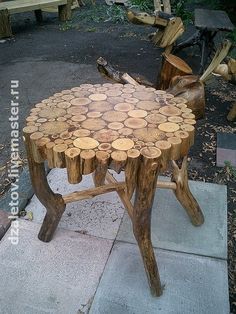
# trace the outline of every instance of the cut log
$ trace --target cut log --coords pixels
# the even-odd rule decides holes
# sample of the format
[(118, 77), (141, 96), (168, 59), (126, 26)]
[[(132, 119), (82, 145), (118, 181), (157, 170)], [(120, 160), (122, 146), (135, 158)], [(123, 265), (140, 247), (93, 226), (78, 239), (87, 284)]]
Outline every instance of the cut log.
[(230, 49), (232, 44), (229, 40), (225, 40), (220, 46), (217, 51), (209, 66), (208, 67), (200, 78), (199, 80), (202, 82), (205, 82), (209, 77), (217, 66), (222, 62), (227, 55)]
[(54, 167), (60, 168), (64, 168), (66, 167), (65, 156), (65, 151), (67, 150), (68, 146), (65, 144), (58, 144), (54, 146), (53, 147), (53, 153)]
[(68, 181), (69, 183), (74, 184), (78, 183), (82, 180), (82, 176), (80, 170), (80, 149), (78, 148), (72, 147), (74, 148), (70, 148), (65, 151), (65, 158), (67, 171)]
[(180, 75), (180, 76), (188, 74), (192, 74), (192, 70), (183, 60), (178, 57), (171, 54), (166, 55), (164, 52), (163, 57), (163, 59), (160, 77), (160, 83), (158, 84), (157, 85), (159, 89), (165, 90), (169, 87), (171, 80), (174, 76)]
[(96, 166), (95, 160), (96, 160), (95, 156), (95, 152), (92, 150), (84, 150), (80, 153), (81, 167), (81, 172), (84, 176), (85, 175), (92, 173), (95, 170)]
[(139, 150), (135, 149), (131, 149), (127, 151), (127, 158), (128, 156), (127, 162), (125, 168), (125, 173), (126, 189), (126, 193), (129, 199), (131, 199), (133, 195), (133, 193), (136, 187), (137, 177), (137, 172), (138, 170), (140, 153)]
[(111, 160), (110, 168), (114, 170), (118, 173), (120, 173), (123, 168), (125, 167), (127, 159), (127, 153), (123, 151), (116, 151), (112, 152), (111, 156), (112, 162)]
[(105, 184), (106, 173), (107, 173), (109, 163), (110, 155), (110, 154), (105, 151), (99, 151), (97, 152), (96, 153), (96, 168), (94, 174), (94, 178), (93, 176), (95, 187), (100, 186)]
[[(199, 77), (194, 75), (188, 75), (186, 76), (177, 76), (173, 78), (171, 80), (169, 89), (167, 91), (172, 94), (178, 97), (184, 98), (189, 109), (190, 108), (191, 109), (196, 118), (196, 119), (200, 119), (204, 117), (205, 115), (205, 92), (204, 85), (200, 80), (199, 82)], [(175, 98), (171, 100), (175, 102), (177, 101)]]
[(12, 32), (10, 20), (10, 16), (8, 10), (6, 9), (2, 10), (0, 10), (0, 38), (10, 37), (12, 36)]
[(72, 4), (72, 0), (67, 0), (67, 4), (63, 5), (59, 5), (58, 8), (58, 12), (60, 21), (66, 21), (71, 19), (72, 12), (71, 8)]

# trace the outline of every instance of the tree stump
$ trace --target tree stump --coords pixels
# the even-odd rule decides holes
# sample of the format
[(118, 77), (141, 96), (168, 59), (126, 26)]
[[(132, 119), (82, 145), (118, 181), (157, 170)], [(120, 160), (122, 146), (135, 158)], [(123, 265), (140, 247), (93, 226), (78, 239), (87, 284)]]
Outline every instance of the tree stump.
[(172, 78), (176, 76), (180, 76), (190, 74), (192, 74), (192, 69), (183, 60), (176, 56), (171, 54), (167, 54), (163, 53), (162, 65), (160, 75), (160, 81), (157, 85), (159, 89), (164, 90), (168, 89)]
[(12, 36), (12, 32), (10, 20), (10, 16), (8, 10), (6, 9), (4, 10), (0, 10), (0, 38), (10, 37)]

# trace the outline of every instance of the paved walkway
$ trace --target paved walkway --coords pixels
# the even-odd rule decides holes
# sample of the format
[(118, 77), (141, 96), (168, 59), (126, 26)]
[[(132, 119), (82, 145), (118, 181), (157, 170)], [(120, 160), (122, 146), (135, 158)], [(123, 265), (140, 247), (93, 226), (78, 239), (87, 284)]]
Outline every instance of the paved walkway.
[[(10, 229), (0, 243), (0, 310), (1, 314), (80, 314), (84, 313), (109, 314), (177, 313), (182, 314), (196, 313), (201, 314), (229, 314), (227, 268), (227, 219), (227, 198), (225, 186), (195, 182), (190, 182), (193, 193), (199, 202), (204, 212), (206, 221), (202, 227), (193, 227), (189, 222), (187, 216), (170, 191), (164, 190), (157, 190), (153, 209), (152, 236), (164, 290), (163, 295), (159, 298), (151, 297), (139, 251), (133, 237), (129, 220), (115, 193), (100, 196), (90, 200), (68, 205), (53, 239), (50, 243), (39, 242), (37, 235), (45, 210), (34, 195), (26, 209), (33, 213), (33, 221), (20, 220), (19, 245), (13, 246), (8, 239)], [(66, 193), (93, 185), (91, 177), (87, 176), (80, 185), (68, 185), (64, 169), (53, 169), (48, 176), (51, 187), (59, 193)]]

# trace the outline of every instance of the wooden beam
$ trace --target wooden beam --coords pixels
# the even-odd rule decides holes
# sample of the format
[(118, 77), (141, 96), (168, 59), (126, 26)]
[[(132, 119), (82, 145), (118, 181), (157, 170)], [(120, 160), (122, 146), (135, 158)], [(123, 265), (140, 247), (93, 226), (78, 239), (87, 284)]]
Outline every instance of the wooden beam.
[(92, 198), (98, 195), (99, 195), (115, 191), (124, 190), (126, 186), (125, 182), (117, 182), (111, 184), (105, 185), (98, 187), (89, 189), (82, 191), (73, 192), (69, 194), (63, 196), (63, 201), (64, 199), (65, 204), (81, 200)]
[(169, 189), (176, 190), (176, 184), (175, 182), (163, 181), (157, 181), (156, 185), (156, 189), (157, 188)]
[[(132, 221), (133, 213), (133, 206), (124, 190), (123, 189), (119, 189), (118, 191), (117, 189), (117, 193), (126, 209)], [(118, 182), (112, 175), (108, 170), (106, 177), (107, 182), (109, 182), (111, 184), (118, 184)]]

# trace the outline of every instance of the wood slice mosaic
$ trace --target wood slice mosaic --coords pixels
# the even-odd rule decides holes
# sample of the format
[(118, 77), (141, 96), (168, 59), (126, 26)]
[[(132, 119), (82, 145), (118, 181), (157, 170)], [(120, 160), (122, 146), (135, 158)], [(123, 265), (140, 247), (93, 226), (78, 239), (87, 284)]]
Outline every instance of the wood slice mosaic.
[[(36, 162), (42, 162), (47, 159), (50, 167), (67, 167), (68, 177), (74, 184), (80, 179), (82, 174), (94, 172), (97, 163), (102, 161), (100, 157), (104, 155), (109, 167), (114, 169), (118, 172), (123, 169), (130, 157), (130, 152), (135, 151), (137, 156), (142, 155), (148, 158), (153, 154), (156, 156), (161, 154), (161, 162), (163, 169), (168, 159), (177, 159), (186, 155), (194, 141), (195, 117), (187, 106), (184, 98), (174, 96), (165, 92), (142, 86), (105, 83), (106, 84), (83, 84), (77, 87), (57, 93), (35, 105), (26, 120), (27, 125), (24, 129), (24, 133), (28, 134), (33, 148), (33, 155)], [(69, 172), (80, 168), (81, 175)]]

